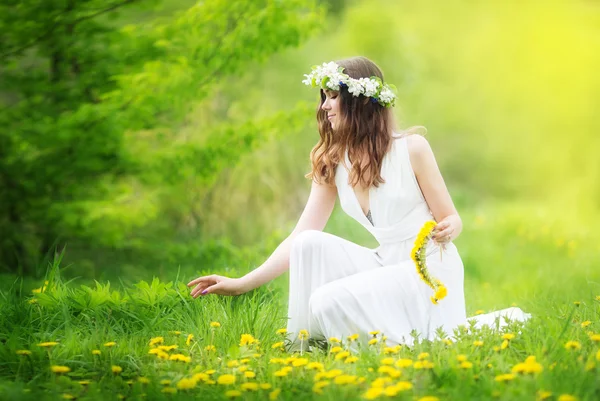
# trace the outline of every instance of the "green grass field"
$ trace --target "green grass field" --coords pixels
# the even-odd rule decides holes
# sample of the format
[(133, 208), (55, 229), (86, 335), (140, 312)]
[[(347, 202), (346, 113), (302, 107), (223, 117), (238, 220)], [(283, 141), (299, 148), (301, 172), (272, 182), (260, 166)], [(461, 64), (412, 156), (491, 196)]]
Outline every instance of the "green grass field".
[[(284, 336), (276, 331), (285, 327), (287, 277), (283, 276), (270, 284), (239, 297), (207, 297), (192, 299), (185, 285), (191, 275), (173, 277), (173, 283), (156, 279), (135, 284), (81, 283), (61, 277), (60, 260), (56, 260), (48, 270), (46, 282), (4, 278), (0, 295), (0, 400), (97, 399), (265, 399), (296, 400), (311, 399), (338, 400), (342, 399), (459, 400), (475, 399), (522, 400), (596, 400), (600, 398), (600, 283), (598, 271), (598, 241), (571, 222), (572, 227), (526, 209), (518, 210), (497, 207), (491, 212), (462, 216), (466, 227), (457, 243), (465, 264), (468, 315), (517, 305), (533, 316), (526, 324), (512, 322), (501, 332), (465, 327), (455, 332), (456, 340), (417, 341), (414, 347), (385, 347), (384, 333), (372, 334), (372, 345), (363, 346), (358, 354), (347, 352), (349, 338), (328, 345), (327, 351), (314, 346), (310, 352), (287, 354), (283, 349)], [(332, 232), (344, 232), (342, 223), (330, 227)]]

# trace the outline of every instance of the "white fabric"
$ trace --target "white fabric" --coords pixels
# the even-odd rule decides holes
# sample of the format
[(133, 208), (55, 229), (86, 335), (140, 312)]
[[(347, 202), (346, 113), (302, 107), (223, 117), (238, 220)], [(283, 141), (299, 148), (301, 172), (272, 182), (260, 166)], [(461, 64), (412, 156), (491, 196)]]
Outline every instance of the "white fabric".
[[(386, 182), (369, 190), (369, 201), (374, 227), (364, 214), (352, 188), (348, 183), (348, 171), (342, 163), (337, 166), (335, 179), (342, 209), (369, 230), (381, 245), (374, 249), (367, 248), (326, 232), (311, 230), (304, 231), (296, 236), (291, 247), (289, 273), (290, 280), (287, 333), (293, 342), (290, 350), (297, 350), (301, 344), (297, 338), (300, 330), (306, 329), (314, 339), (344, 338), (355, 333), (359, 333), (359, 341), (365, 344), (370, 337), (367, 332), (377, 330), (387, 336), (387, 345), (405, 344), (411, 346), (414, 339), (410, 334), (414, 329), (420, 338), (435, 339), (438, 326), (452, 338), (454, 329), (459, 325), (468, 325), (465, 309), (463, 264), (455, 244), (449, 243), (440, 258), (439, 248), (429, 241), (427, 262), (431, 273), (445, 284), (449, 294), (435, 306), (430, 300), (433, 291), (420, 280), (410, 255), (416, 236), (425, 221), (434, 219), (423, 196), (411, 166), (405, 137), (395, 137), (391, 150), (384, 157), (381, 173)], [(530, 316), (518, 308), (508, 308), (470, 318), (478, 328), (485, 324), (492, 328), (505, 325), (507, 320), (497, 317), (506, 316), (514, 320), (526, 321)], [(346, 153), (346, 167), (350, 164)], [(305, 341), (302, 349), (307, 350)]]

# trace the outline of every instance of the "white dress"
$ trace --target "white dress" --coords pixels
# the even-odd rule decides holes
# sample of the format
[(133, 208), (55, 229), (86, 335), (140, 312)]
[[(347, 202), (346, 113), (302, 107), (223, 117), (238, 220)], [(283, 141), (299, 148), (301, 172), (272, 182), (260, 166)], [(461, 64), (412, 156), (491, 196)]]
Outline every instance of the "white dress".
[[(374, 225), (363, 212), (353, 189), (348, 183), (348, 172), (342, 162), (337, 166), (335, 180), (342, 210), (367, 228), (381, 245), (374, 249), (367, 248), (326, 232), (314, 230), (303, 231), (294, 238), (291, 249), (289, 267), (288, 337), (292, 342), (290, 352), (299, 349), (298, 333), (303, 329), (307, 330), (310, 337), (321, 340), (333, 337), (343, 339), (357, 332), (363, 345), (371, 338), (367, 332), (378, 330), (387, 337), (387, 345), (405, 344), (411, 346), (414, 340), (410, 333), (414, 330), (421, 338), (434, 339), (439, 327), (452, 339), (456, 326), (467, 325), (464, 292), (464, 270), (462, 261), (455, 245), (448, 242), (440, 260), (439, 247), (429, 240), (427, 263), (431, 274), (442, 281), (448, 290), (448, 295), (435, 306), (430, 299), (434, 292), (419, 277), (410, 255), (417, 233), (425, 222), (434, 219), (424, 198), (410, 164), (406, 137), (394, 136), (392, 148), (384, 157), (381, 173), (386, 182), (377, 188), (371, 187), (369, 191), (369, 206)], [(476, 326), (488, 325), (493, 328), (506, 324), (500, 315), (515, 320), (526, 321), (530, 316), (518, 308), (508, 308), (470, 318), (475, 320)], [(350, 165), (346, 152), (346, 166)], [(309, 348), (304, 341), (303, 350)]]

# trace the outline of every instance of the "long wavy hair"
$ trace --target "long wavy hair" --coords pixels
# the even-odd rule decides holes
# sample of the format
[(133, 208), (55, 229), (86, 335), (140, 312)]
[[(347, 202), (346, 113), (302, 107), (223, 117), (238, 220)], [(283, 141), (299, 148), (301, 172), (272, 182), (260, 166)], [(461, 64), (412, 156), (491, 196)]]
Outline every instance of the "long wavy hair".
[[(322, 106), (326, 99), (324, 91), (320, 89), (320, 102), (316, 115), (320, 135), (320, 139), (311, 152), (312, 171), (305, 176), (321, 184), (335, 185), (335, 169), (338, 163), (345, 162), (344, 153), (348, 150), (348, 157), (351, 167), (349, 174), (349, 184), (353, 187), (359, 184), (367, 188), (373, 186), (377, 187), (385, 181), (380, 173), (384, 156), (389, 149), (395, 127), (395, 123), (391, 109), (372, 102), (363, 95), (356, 97), (349, 93), (347, 87), (340, 87), (339, 96), (340, 119), (334, 132)], [(343, 72), (356, 79), (366, 77), (377, 76), (383, 81), (383, 73), (375, 63), (365, 57), (353, 57), (335, 62), (344, 68)], [(401, 134), (415, 134), (415, 129), (425, 127), (410, 127)]]

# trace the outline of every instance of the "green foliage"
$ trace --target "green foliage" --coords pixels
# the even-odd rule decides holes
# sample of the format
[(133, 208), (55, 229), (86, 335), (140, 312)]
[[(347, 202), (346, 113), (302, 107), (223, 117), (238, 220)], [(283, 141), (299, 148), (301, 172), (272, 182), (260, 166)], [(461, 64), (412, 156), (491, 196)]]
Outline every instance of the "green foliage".
[[(17, 2), (0, 6), (1, 60), (7, 66), (1, 77), (3, 107), (0, 116), (0, 183), (6, 190), (0, 194), (0, 224), (4, 230), (0, 244), (0, 262), (6, 269), (32, 273), (37, 260), (48, 251), (58, 238), (59, 243), (80, 238), (95, 244), (122, 245), (130, 230), (143, 228), (161, 212), (155, 202), (161, 194), (157, 192), (132, 206), (123, 204), (147, 180), (150, 172), (156, 173), (151, 182), (169, 183), (191, 175), (199, 176), (201, 185), (213, 181), (221, 169), (252, 149), (263, 137), (255, 124), (238, 126), (230, 142), (202, 133), (209, 147), (182, 144), (158, 160), (145, 160), (126, 146), (129, 133), (156, 128), (178, 121), (189, 112), (191, 104), (211, 96), (217, 83), (241, 73), (252, 63), (259, 62), (285, 47), (296, 46), (308, 37), (321, 22), (322, 10), (312, 0), (235, 2), (217, 0), (201, 2), (165, 21), (158, 19), (118, 27), (106, 18), (120, 8), (134, 7), (138, 2), (127, 0), (107, 6), (104, 2), (91, 0), (83, 2)], [(120, 223), (95, 224), (108, 215), (119, 214)], [(235, 146), (234, 152), (225, 150), (226, 146)], [(150, 7), (157, 2), (146, 2), (143, 7)]]

